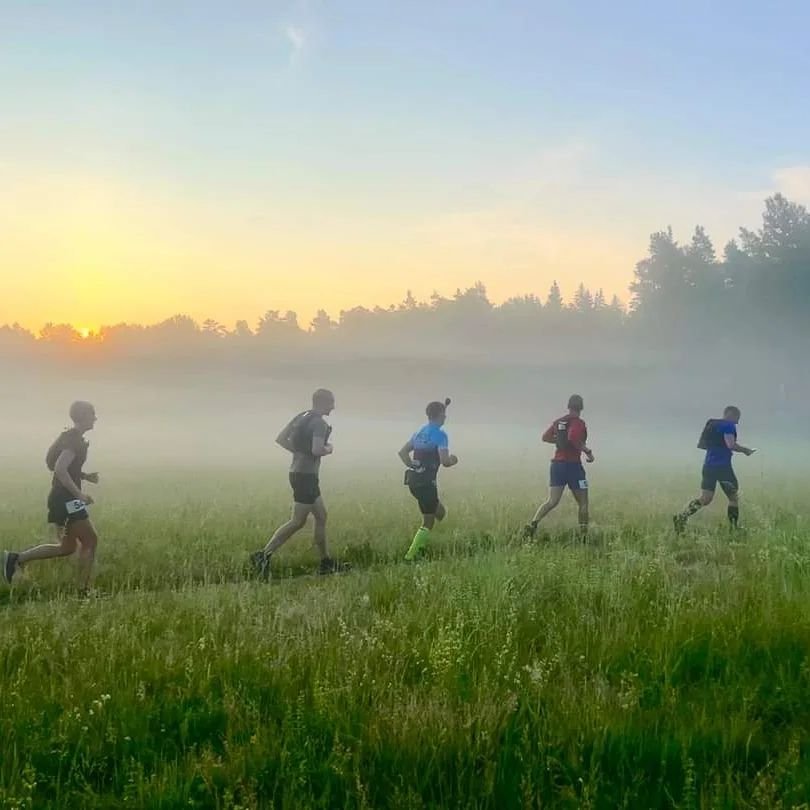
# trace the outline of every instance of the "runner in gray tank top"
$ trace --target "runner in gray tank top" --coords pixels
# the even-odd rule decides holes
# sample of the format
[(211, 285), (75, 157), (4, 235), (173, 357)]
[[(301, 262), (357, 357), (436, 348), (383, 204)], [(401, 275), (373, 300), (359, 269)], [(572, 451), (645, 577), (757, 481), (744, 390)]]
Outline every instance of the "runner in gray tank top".
[(297, 532), (304, 527), (310, 514), (314, 517), (314, 542), (320, 557), (318, 574), (329, 574), (345, 569), (345, 564), (338, 563), (329, 556), (326, 533), (327, 511), (320, 491), (319, 478), (321, 459), (334, 451), (329, 441), (331, 430), (324, 417), (330, 414), (335, 406), (335, 398), (331, 391), (320, 389), (313, 394), (311, 409), (298, 414), (282, 429), (276, 440), (277, 444), (292, 454), (289, 476), (289, 482), (294, 496), (291, 519), (277, 529), (264, 548), (251, 555), (251, 563), (262, 579), (270, 579), (272, 555)]

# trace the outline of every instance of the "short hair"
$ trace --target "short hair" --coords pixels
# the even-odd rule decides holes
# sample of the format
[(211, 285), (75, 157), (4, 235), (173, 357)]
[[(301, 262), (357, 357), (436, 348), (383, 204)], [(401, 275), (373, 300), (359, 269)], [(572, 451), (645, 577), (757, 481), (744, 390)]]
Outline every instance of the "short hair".
[(741, 412), (739, 407), (732, 405), (727, 405), (724, 410), (724, 415), (730, 415), (737, 419), (739, 419), (741, 415)]
[(581, 411), (584, 409), (584, 402), (582, 396), (578, 394), (574, 394), (569, 397), (568, 404), (568, 408), (572, 410)]
[(69, 414), (70, 418), (74, 423), (82, 419), (82, 417), (95, 411), (94, 406), (90, 403), (86, 401), (75, 401), (70, 405)]
[(312, 401), (313, 407), (317, 407), (319, 405), (325, 405), (333, 403), (335, 398), (333, 392), (327, 389), (322, 388), (315, 391), (312, 396)]
[(428, 403), (425, 411), (428, 418), (431, 420), (435, 419), (445, 414), (447, 407), (450, 403), (449, 397), (445, 402), (435, 401)]

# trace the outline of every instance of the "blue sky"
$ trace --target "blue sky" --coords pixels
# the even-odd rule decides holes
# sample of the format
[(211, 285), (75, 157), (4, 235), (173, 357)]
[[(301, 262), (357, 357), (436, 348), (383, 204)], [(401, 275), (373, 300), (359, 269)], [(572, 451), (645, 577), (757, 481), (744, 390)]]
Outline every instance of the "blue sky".
[[(706, 224), (720, 249), (739, 224), (756, 225), (763, 197), (776, 189), (810, 203), (809, 7), (800, 3), (620, 3), (166, 2), (0, 2), (0, 228), (7, 232), (5, 263), (21, 271), (0, 309), (0, 320), (85, 320), (153, 319), (181, 310), (228, 320), (288, 306), (307, 315), (322, 304), (334, 312), (353, 303), (391, 303), (410, 287), (421, 297), (482, 278), (496, 297), (542, 290), (556, 277), (569, 292), (579, 280), (622, 294), (652, 230), (671, 224), (685, 239), (694, 223)], [(55, 282), (70, 294), (49, 295)]]

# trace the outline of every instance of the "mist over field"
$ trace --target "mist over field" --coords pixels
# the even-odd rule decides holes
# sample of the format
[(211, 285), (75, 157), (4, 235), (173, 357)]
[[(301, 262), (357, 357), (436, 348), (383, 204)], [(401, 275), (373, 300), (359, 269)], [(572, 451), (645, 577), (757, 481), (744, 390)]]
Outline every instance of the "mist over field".
[(703, 422), (730, 403), (742, 407), (742, 433), (763, 450), (758, 462), (772, 471), (802, 467), (810, 429), (803, 413), (810, 394), (808, 311), (810, 296), (810, 216), (804, 207), (778, 194), (767, 200), (759, 230), (740, 230), (739, 243), (730, 241), (720, 259), (705, 229), (697, 226), (691, 240), (681, 244), (669, 229), (651, 235), (647, 256), (636, 263), (630, 307), (581, 286), (566, 300), (555, 282), (544, 297), (533, 293), (494, 304), (481, 283), (421, 302), (408, 293), (398, 306), (344, 309), (336, 320), (322, 309), (307, 327), (294, 314), (269, 310), (254, 327), (241, 320), (232, 328), (210, 319), (200, 324), (182, 314), (154, 325), (118, 324), (84, 335), (68, 324), (47, 324), (37, 335), (16, 325), (0, 328), (0, 364), (9, 394), (3, 400), (2, 452), (8, 457), (37, 458), (64, 421), (71, 400), (91, 399), (100, 411), (93, 457), (120, 465), (274, 465), (280, 459), (272, 438), (291, 415), (308, 407), (312, 390), (329, 386), (337, 395), (334, 468), (396, 464), (395, 450), (422, 422), (427, 401), (452, 396), (449, 429), (460, 454), (493, 465), (541, 462), (536, 439), (574, 392), (582, 394), (600, 468), (652, 469), (694, 461), (696, 436)]
[[(462, 465), (442, 476), (454, 486), (474, 485), (476, 472), (498, 470), (534, 481), (539, 499), (545, 484), (549, 447), (540, 443), (540, 434), (564, 409), (569, 393), (582, 392), (596, 463), (590, 467), (593, 515), (598, 521), (600, 485), (612, 480), (656, 488), (654, 476), (691, 475), (696, 486), (702, 456), (695, 446), (702, 423), (728, 404), (739, 404), (744, 412), (739, 435), (760, 453), (738, 463), (744, 491), (754, 484), (777, 487), (789, 473), (805, 474), (809, 468), (810, 433), (795, 404), (782, 396), (774, 374), (770, 384), (761, 381), (769, 369), (753, 373), (743, 351), (739, 353), (740, 374), (732, 364), (730, 378), (718, 380), (706, 367), (667, 364), (641, 366), (603, 359), (601, 363), (573, 357), (570, 362), (504, 363), (488, 358), (336, 358), (326, 363), (315, 354), (291, 363), (258, 368), (208, 367), (130, 370), (117, 364), (22, 369), (5, 374), (17, 394), (5, 397), (0, 442), (3, 463), (18, 470), (37, 473), (45, 492), (48, 475), (43, 462), (45, 449), (67, 422), (67, 407), (73, 399), (90, 399), (96, 406), (100, 420), (91, 435), (90, 465), (112, 475), (128, 469), (160, 470), (186, 469), (188, 490), (194, 490), (194, 476), (223, 469), (254, 468), (272, 489), (285, 488), (288, 455), (273, 442), (278, 431), (296, 413), (309, 407), (312, 390), (323, 385), (336, 391), (337, 407), (331, 418), (335, 454), (323, 464), (324, 481), (376, 472), (397, 488), (402, 468), (395, 452), (425, 420), (424, 407), (429, 400), (452, 396), (447, 430)], [(689, 493), (674, 493), (673, 508)], [(98, 492), (103, 509), (104, 484)]]

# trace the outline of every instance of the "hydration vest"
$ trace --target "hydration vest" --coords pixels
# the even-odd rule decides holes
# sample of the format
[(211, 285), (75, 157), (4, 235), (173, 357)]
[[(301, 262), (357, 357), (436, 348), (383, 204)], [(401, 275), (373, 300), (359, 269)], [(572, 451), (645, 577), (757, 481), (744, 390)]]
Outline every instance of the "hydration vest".
[(574, 446), (569, 437), (570, 417), (564, 417), (556, 422), (555, 433), (555, 444), (558, 450), (571, 450), (575, 449)]
[(46, 453), (45, 460), (47, 468), (50, 472), (54, 472), (56, 464), (61, 453), (65, 446), (64, 441), (66, 435), (71, 432), (71, 429), (66, 429), (61, 433), (48, 449)]
[[(294, 420), (291, 430), (291, 444), (296, 452), (307, 455), (312, 456), (313, 422), (319, 415), (314, 411), (311, 410), (300, 413)], [(327, 430), (324, 442), (328, 441), (331, 431), (331, 426), (327, 426)]]
[(700, 435), (697, 445), (698, 449), (702, 450), (706, 450), (725, 447), (725, 440), (722, 434), (716, 430), (716, 425), (724, 420), (713, 418), (707, 421)]
[(61, 452), (61, 434), (48, 449), (46, 453), (45, 460), (47, 468), (50, 472), (54, 472), (56, 463)]

